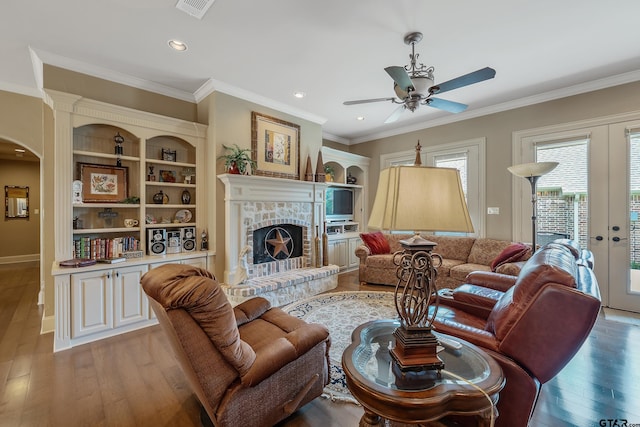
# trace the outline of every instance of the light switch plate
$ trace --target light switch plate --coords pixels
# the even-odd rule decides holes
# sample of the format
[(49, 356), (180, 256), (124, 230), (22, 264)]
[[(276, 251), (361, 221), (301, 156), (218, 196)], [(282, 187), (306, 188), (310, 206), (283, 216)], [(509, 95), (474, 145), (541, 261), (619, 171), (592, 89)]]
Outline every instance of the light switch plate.
[(488, 207), (487, 210), (487, 214), (490, 215), (499, 215), (499, 207)]

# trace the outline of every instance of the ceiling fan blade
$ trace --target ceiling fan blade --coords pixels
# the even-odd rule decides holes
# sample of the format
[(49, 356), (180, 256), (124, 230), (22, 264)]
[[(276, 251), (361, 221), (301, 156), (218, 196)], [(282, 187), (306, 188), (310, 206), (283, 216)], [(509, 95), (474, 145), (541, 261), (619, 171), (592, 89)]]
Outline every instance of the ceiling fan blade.
[(458, 113), (467, 109), (467, 105), (447, 100), (436, 98), (429, 98), (426, 100), (426, 104), (432, 107), (436, 108), (453, 113)]
[(404, 67), (400, 66), (391, 66), (384, 69), (392, 78), (397, 85), (405, 92), (407, 92), (415, 90), (412, 82), (409, 76)]
[(391, 123), (397, 121), (400, 116), (401, 116), (405, 109), (405, 105), (401, 105), (383, 122), (386, 123)]
[(343, 105), (354, 105), (359, 104), (376, 102), (387, 101), (392, 101), (396, 98), (377, 98), (373, 99), (357, 100), (351, 101), (347, 101), (343, 102)]
[(495, 77), (496, 71), (488, 66), (484, 68), (439, 84), (433, 86), (428, 90), (433, 94), (438, 94), (455, 89), (490, 79)]

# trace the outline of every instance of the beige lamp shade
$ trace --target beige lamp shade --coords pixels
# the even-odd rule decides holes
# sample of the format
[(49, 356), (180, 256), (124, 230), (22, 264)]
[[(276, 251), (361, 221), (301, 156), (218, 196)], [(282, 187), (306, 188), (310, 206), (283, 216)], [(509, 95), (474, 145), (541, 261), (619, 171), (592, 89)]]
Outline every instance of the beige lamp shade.
[(539, 177), (544, 175), (550, 172), (558, 166), (558, 162), (534, 162), (530, 163), (527, 163), (511, 166), (507, 168), (513, 175), (526, 178), (531, 177)]
[(458, 169), (415, 166), (394, 166), (381, 171), (376, 195), (368, 224), (370, 228), (384, 230), (439, 231), (464, 232), (473, 232), (473, 226), (468, 211), (460, 179)]

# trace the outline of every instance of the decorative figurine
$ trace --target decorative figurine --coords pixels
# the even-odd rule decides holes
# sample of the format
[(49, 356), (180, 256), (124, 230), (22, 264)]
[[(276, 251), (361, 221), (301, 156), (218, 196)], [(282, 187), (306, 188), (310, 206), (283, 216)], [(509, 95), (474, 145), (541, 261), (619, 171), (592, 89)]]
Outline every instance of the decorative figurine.
[(115, 153), (117, 157), (116, 160), (116, 165), (118, 166), (122, 166), (120, 156), (124, 155), (123, 154), (123, 150), (122, 143), (124, 142), (124, 138), (118, 132), (114, 138), (115, 144), (116, 142), (115, 149)]
[(149, 173), (147, 177), (147, 180), (151, 182), (155, 182), (156, 181), (156, 177), (154, 174), (154, 166), (149, 166)]
[(154, 194), (153, 197), (153, 202), (156, 204), (167, 204), (169, 200), (169, 198), (161, 189), (159, 192)]
[(186, 205), (190, 203), (191, 199), (191, 195), (189, 191), (185, 189), (182, 193), (181, 195), (181, 199), (182, 203)]
[(81, 204), (83, 203), (83, 199), (82, 192), (83, 185), (82, 181), (76, 180), (74, 180), (72, 186), (72, 204), (76, 205), (77, 204)]
[(312, 169), (311, 160), (310, 156), (308, 155), (307, 159), (305, 175), (305, 181), (309, 181), (313, 182), (314, 181), (314, 177)]
[(201, 251), (205, 251), (208, 250), (208, 238), (206, 230), (203, 230), (201, 236)]

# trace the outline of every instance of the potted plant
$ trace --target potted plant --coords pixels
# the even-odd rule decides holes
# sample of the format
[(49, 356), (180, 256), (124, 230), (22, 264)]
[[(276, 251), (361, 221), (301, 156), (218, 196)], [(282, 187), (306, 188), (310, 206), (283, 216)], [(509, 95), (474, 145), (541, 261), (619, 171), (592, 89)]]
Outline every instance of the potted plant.
[(253, 171), (257, 166), (255, 161), (251, 159), (251, 149), (246, 149), (240, 148), (237, 144), (233, 144), (233, 146), (228, 146), (223, 144), (223, 148), (227, 150), (227, 153), (220, 156), (217, 158), (220, 160), (224, 159), (225, 170), (226, 169), (228, 173), (236, 174), (251, 175)]

